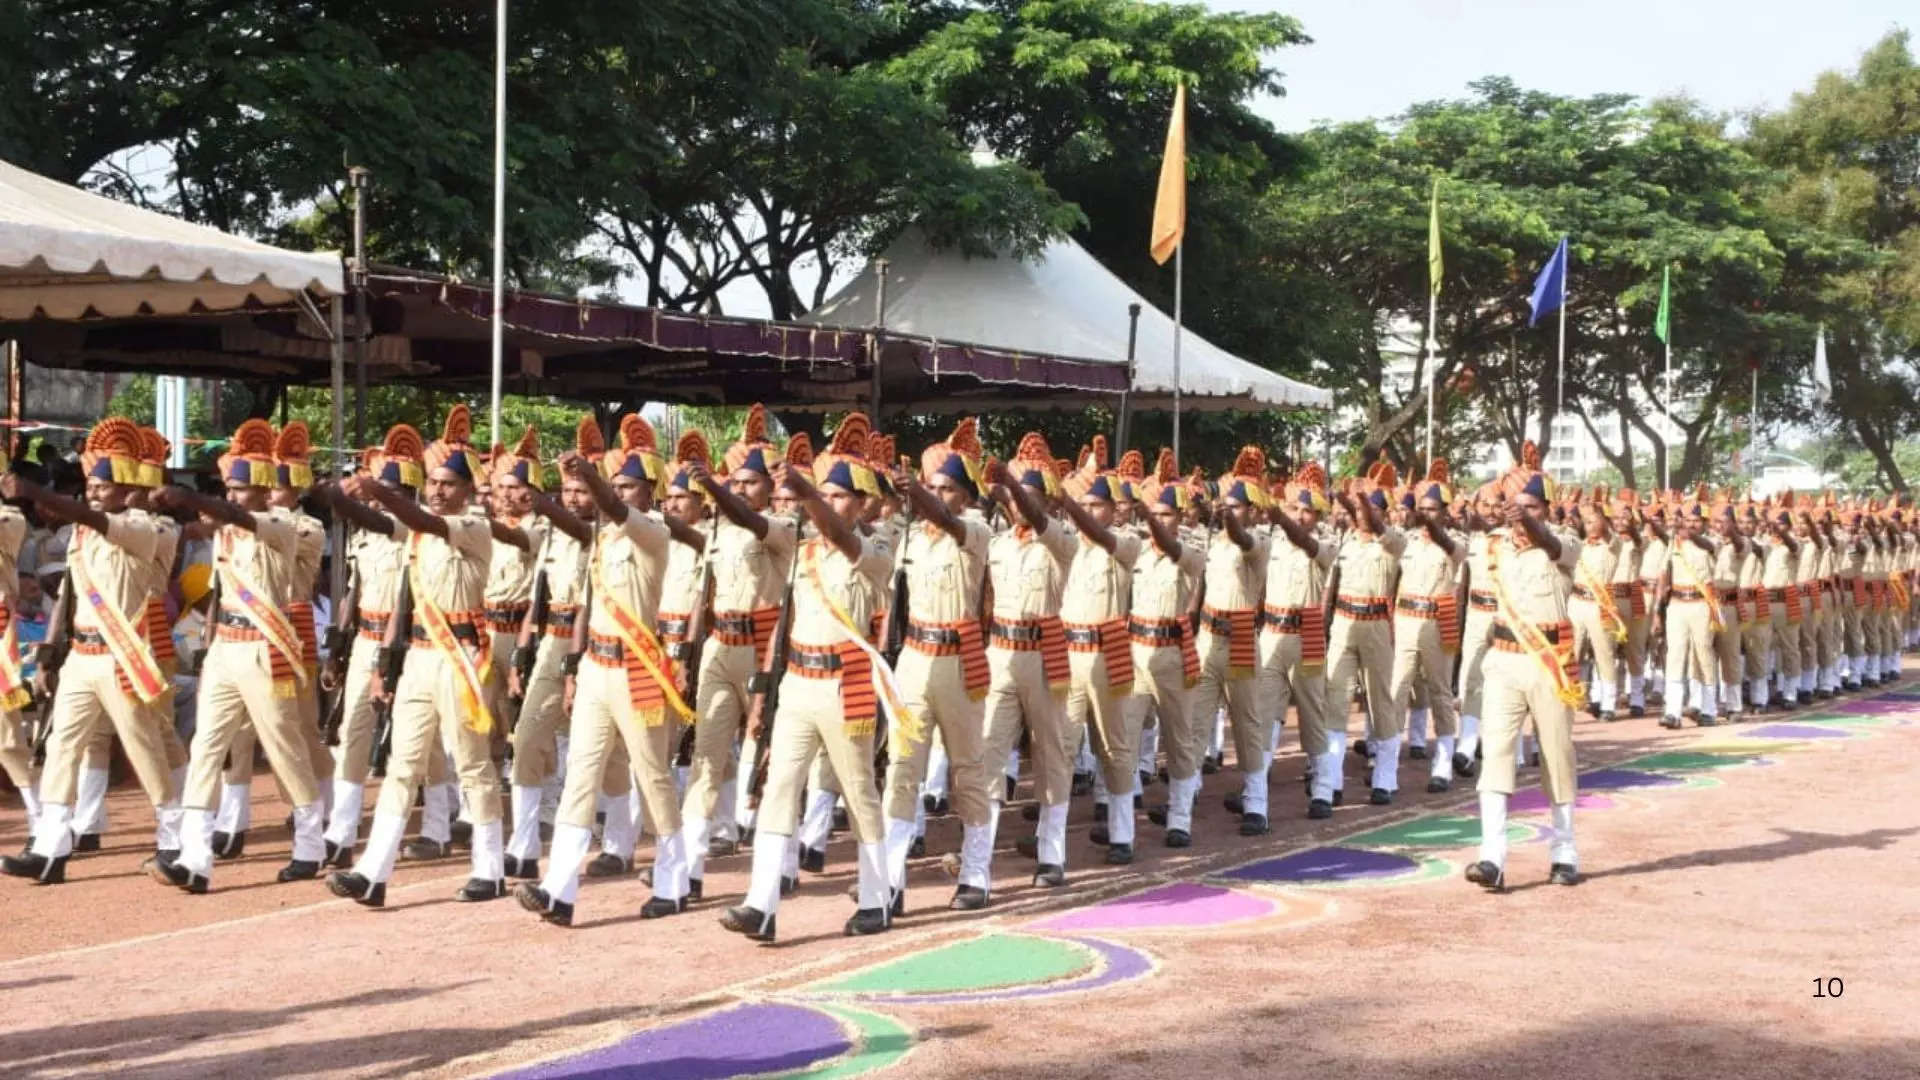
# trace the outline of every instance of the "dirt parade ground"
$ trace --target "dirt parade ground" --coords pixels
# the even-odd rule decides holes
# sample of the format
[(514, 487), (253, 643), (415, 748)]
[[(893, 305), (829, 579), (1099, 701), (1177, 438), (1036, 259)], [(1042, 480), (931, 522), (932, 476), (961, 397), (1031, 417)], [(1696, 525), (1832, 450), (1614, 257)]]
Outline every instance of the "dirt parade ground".
[[(721, 929), (716, 916), (745, 886), (747, 854), (715, 861), (705, 881), (708, 899), (680, 918), (641, 922), (645, 886), (632, 879), (587, 884), (572, 930), (546, 925), (511, 902), (455, 904), (466, 859), (403, 866), (382, 912), (331, 899), (319, 883), (272, 884), (287, 849), (283, 829), (256, 828), (242, 861), (222, 864), (206, 897), (157, 886), (139, 871), (152, 823), (135, 787), (115, 791), (107, 851), (72, 863), (64, 887), (6, 881), (0, 948), (0, 1053), (7, 1075), (640, 1077), (685, 1080), (755, 1075), (965, 1077), (1364, 1076), (1907, 1077), (1920, 1075), (1920, 802), (1920, 687), (1907, 684), (1733, 727), (1663, 732), (1652, 719), (1579, 724), (1581, 885), (1547, 885), (1546, 806), (1537, 791), (1515, 797), (1508, 894), (1490, 895), (1461, 879), (1478, 837), (1471, 790), (1425, 796), (1423, 764), (1407, 762), (1395, 806), (1345, 805), (1327, 823), (1304, 820), (1297, 748), (1276, 764), (1274, 833), (1245, 841), (1220, 803), (1234, 773), (1209, 777), (1189, 850), (1169, 853), (1143, 816), (1136, 864), (1108, 869), (1086, 838), (1090, 801), (1075, 800), (1068, 890), (1035, 890), (1013, 841), (1028, 828), (1014, 805), (1002, 826), (992, 907), (965, 917), (944, 909), (951, 887), (936, 857), (915, 862), (905, 918), (879, 938), (842, 938), (852, 841), (837, 833), (828, 866), (780, 909), (781, 944), (761, 948)], [(931, 851), (954, 850), (959, 829), (950, 816), (929, 824)], [(264, 777), (256, 823), (281, 819)], [(1346, 786), (1365, 801), (1357, 757)]]

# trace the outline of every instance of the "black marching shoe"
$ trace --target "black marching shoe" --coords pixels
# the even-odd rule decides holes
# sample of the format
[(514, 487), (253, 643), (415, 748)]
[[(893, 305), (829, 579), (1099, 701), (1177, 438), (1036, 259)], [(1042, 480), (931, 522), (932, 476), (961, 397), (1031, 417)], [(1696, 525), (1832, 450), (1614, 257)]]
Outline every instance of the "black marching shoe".
[(1238, 792), (1227, 793), (1223, 798), (1223, 806), (1229, 813), (1237, 815), (1244, 813), (1244, 805), (1242, 793)]
[(1344, 792), (1343, 788), (1335, 788), (1332, 793), (1331, 804), (1334, 808), (1344, 805)]
[(744, 904), (728, 908), (722, 914), (719, 921), (724, 928), (741, 934), (752, 940), (770, 944), (776, 940), (776, 917)]
[(1110, 830), (1103, 817), (1101, 821), (1091, 826), (1088, 835), (1089, 841), (1096, 845), (1107, 845), (1110, 841)]
[(326, 841), (322, 866), (340, 869), (351, 869), (355, 856), (355, 849), (352, 845), (343, 847), (331, 841)]
[(1219, 753), (1210, 753), (1205, 756), (1201, 764), (1201, 772), (1205, 775), (1212, 775), (1217, 773), (1223, 768), (1223, 752)]
[(797, 895), (799, 891), (799, 877), (787, 877), (783, 876), (781, 880), (780, 893), (783, 899)]
[(1264, 835), (1271, 831), (1270, 824), (1266, 815), (1258, 813), (1249, 813), (1242, 816), (1239, 826), (1239, 835), (1246, 837)]
[(1064, 868), (1056, 864), (1041, 864), (1036, 869), (1031, 882), (1034, 887), (1055, 888), (1065, 887), (1066, 882)]
[(914, 837), (908, 849), (908, 858), (923, 858), (926, 854), (926, 841), (924, 835)]
[(1430, 777), (1426, 790), (1430, 794), (1447, 793), (1451, 788), (1451, 778), (1441, 777)]
[(459, 902), (482, 902), (504, 897), (507, 893), (504, 879), (491, 880), (475, 878), (470, 878), (467, 883), (455, 892), (454, 897)]
[(603, 851), (587, 863), (584, 869), (585, 877), (601, 878), (622, 876), (632, 871), (632, 864), (630, 860)]
[(295, 859), (288, 862), (277, 874), (277, 881), (284, 883), (303, 880), (310, 880), (319, 877), (321, 862)]
[(353, 900), (366, 907), (379, 908), (384, 906), (386, 891), (386, 883), (372, 883), (365, 876), (352, 872), (335, 872), (326, 879), (327, 888), (336, 896)]
[(1796, 700), (1799, 706), (1803, 708), (1811, 706), (1815, 700), (1810, 692), (1801, 691), (1798, 695)]
[(1394, 798), (1394, 792), (1381, 788), (1376, 787), (1371, 789), (1369, 801), (1372, 805), (1381, 806), (1390, 805)]
[(1452, 760), (1455, 775), (1464, 778), (1474, 777), (1478, 771), (1477, 763), (1469, 755), (1456, 751)]
[(690, 903), (697, 902), (703, 899), (703, 878), (690, 877), (686, 901)]
[(1143, 790), (1151, 786), (1157, 777), (1155, 773), (1148, 770), (1143, 769), (1138, 771), (1139, 785)]
[(215, 857), (221, 859), (234, 859), (243, 855), (246, 842), (246, 831), (242, 830), (234, 833), (216, 832), (212, 835), (211, 847)]
[(1332, 806), (1329, 801), (1318, 799), (1312, 799), (1309, 803), (1307, 813), (1308, 819), (1321, 820), (1332, 818)]
[(1017, 777), (1008, 775), (1004, 777), (1004, 786), (1003, 803), (1009, 803), (1014, 801), (1015, 794), (1017, 786)]
[(858, 909), (844, 924), (844, 936), (865, 936), (883, 933), (891, 927), (887, 912), (883, 908)]
[(10, 876), (32, 879), (41, 884), (63, 884), (67, 857), (50, 858), (26, 852), (19, 855), (0, 856), (0, 871)]
[(1408, 751), (1408, 757), (1412, 760), (1426, 760), (1428, 757), (1428, 751), (1426, 745), (1412, 745)]
[(1489, 861), (1480, 861), (1469, 865), (1465, 871), (1466, 880), (1479, 885), (1492, 892), (1505, 892), (1504, 873), (1503, 868)]
[(1169, 848), (1185, 848), (1190, 847), (1192, 842), (1190, 833), (1185, 829), (1168, 829), (1164, 838), (1164, 845)]
[(1040, 808), (1038, 803), (1034, 802), (1023, 806), (1021, 813), (1023, 820), (1030, 822), (1037, 822)]
[(1149, 822), (1155, 825), (1164, 827), (1167, 823), (1169, 815), (1169, 806), (1162, 804), (1147, 810), (1147, 817)]
[(1134, 852), (1132, 844), (1110, 844), (1107, 850), (1105, 862), (1110, 865), (1130, 865), (1134, 860)]
[(836, 805), (831, 812), (830, 832), (844, 832), (850, 830), (850, 821), (846, 807)]
[(1577, 869), (1573, 865), (1561, 863), (1554, 863), (1550, 866), (1549, 883), (1570, 886), (1579, 884), (1582, 879)]
[(903, 918), (906, 913), (904, 901), (904, 888), (892, 892), (892, 897), (887, 912), (890, 919)]
[(548, 892), (532, 882), (523, 882), (514, 889), (514, 898), (524, 910), (537, 914), (545, 921), (560, 926), (571, 926), (574, 909), (572, 904), (555, 900)]
[(1075, 772), (1072, 778), (1070, 789), (1070, 794), (1076, 797), (1090, 794), (1093, 788), (1093, 776), (1091, 772)]
[(473, 827), (471, 823), (456, 819), (450, 825), (450, 846), (470, 847)]
[(441, 842), (422, 837), (417, 837), (406, 842), (402, 849), (402, 859), (408, 861), (427, 861), (448, 858), (452, 853), (452, 842)]
[(523, 859), (509, 854), (504, 857), (504, 873), (506, 878), (518, 880), (537, 880), (540, 876), (539, 862), (537, 858)]
[(708, 853), (709, 858), (719, 858), (731, 856), (738, 852), (739, 844), (736, 840), (724, 837), (714, 837), (709, 840)]
[(807, 847), (803, 846), (799, 856), (799, 869), (816, 874), (824, 872), (826, 867), (826, 852), (822, 849)]
[(192, 872), (177, 862), (171, 861), (163, 863), (156, 858), (147, 867), (149, 876), (157, 882), (178, 887), (192, 894), (205, 894), (208, 890), (210, 883), (206, 876)]
[(963, 911), (972, 911), (984, 909), (988, 903), (988, 895), (985, 890), (974, 886), (960, 885), (948, 905), (950, 910)]
[(1645, 707), (1638, 705), (1630, 705), (1628, 712), (1629, 718), (1644, 718), (1646, 715)]
[(1693, 715), (1693, 721), (1696, 726), (1703, 727), (1709, 727), (1716, 726), (1721, 722), (1717, 717), (1706, 714), (1703, 712), (1698, 712)]
[(1613, 710), (1605, 710), (1600, 713), (1598, 718), (1603, 722), (1608, 723), (1616, 722), (1619, 718), (1617, 712)]
[(1037, 836), (1025, 836), (1017, 838), (1015, 846), (1018, 853), (1029, 858), (1037, 858)]
[(1684, 724), (1683, 718), (1676, 716), (1663, 716), (1659, 724), (1663, 728), (1673, 730), (1678, 730), (1682, 728)]
[(73, 843), (73, 852), (80, 853), (96, 852), (101, 850), (102, 842), (100, 834), (96, 833), (82, 833), (75, 837)]
[(686, 910), (687, 898), (671, 899), (656, 896), (649, 899), (641, 908), (639, 916), (643, 919), (657, 919), (681, 913)]

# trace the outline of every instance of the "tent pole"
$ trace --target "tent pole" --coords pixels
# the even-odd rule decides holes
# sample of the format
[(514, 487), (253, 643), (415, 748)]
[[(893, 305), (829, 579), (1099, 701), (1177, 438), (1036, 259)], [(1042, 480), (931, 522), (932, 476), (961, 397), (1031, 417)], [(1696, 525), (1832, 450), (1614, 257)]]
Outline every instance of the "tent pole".
[[(341, 475), (342, 453), (345, 438), (344, 425), (344, 382), (345, 348), (343, 321), (343, 310), (347, 299), (345, 295), (334, 296), (331, 306), (331, 373), (332, 471), (329, 479), (336, 479)], [(332, 556), (330, 565), (329, 604), (337, 604), (346, 592), (346, 570), (344, 516), (335, 513), (329, 531)], [(337, 616), (339, 609), (332, 607)]]
[(1135, 363), (1138, 321), (1142, 312), (1142, 305), (1136, 301), (1128, 304), (1129, 320), (1129, 332), (1127, 350), (1127, 382), (1121, 393), (1116, 435), (1116, 453), (1124, 454), (1128, 447), (1130, 435), (1131, 407), (1131, 392), (1135, 377)]
[(360, 449), (367, 445), (366, 420), (368, 388), (367, 357), (370, 328), (367, 291), (368, 269), (365, 252), (366, 205), (371, 173), (363, 166), (355, 166), (348, 169), (350, 185), (355, 192), (352, 269), (349, 282), (355, 302), (356, 329), (355, 344), (355, 416), (353, 445)]
[(877, 277), (876, 302), (873, 324), (875, 332), (869, 338), (869, 355), (871, 365), (869, 418), (876, 427), (880, 422), (882, 402), (882, 374), (883, 332), (886, 325), (886, 306), (887, 280), (890, 261), (881, 257), (874, 262)]
[(1181, 449), (1181, 400), (1182, 396), (1181, 333), (1183, 318), (1183, 243), (1175, 248), (1176, 273), (1174, 315), (1173, 363), (1173, 409), (1172, 448), (1177, 472), (1182, 466)]
[(501, 408), (503, 373), (503, 318), (505, 302), (504, 265), (504, 236), (506, 181), (506, 84), (507, 0), (496, 0), (496, 57), (495, 69), (493, 255), (492, 273), (493, 299), (491, 356), (490, 439), (502, 443)]

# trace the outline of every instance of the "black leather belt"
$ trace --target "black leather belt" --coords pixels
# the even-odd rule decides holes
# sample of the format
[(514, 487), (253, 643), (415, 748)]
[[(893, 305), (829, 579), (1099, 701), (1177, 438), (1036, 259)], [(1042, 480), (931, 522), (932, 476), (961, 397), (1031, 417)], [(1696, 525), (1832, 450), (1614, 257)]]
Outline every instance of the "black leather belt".
[(1296, 611), (1283, 614), (1276, 614), (1269, 612), (1263, 612), (1263, 619), (1266, 626), (1279, 631), (1297, 632), (1304, 628), (1304, 618), (1302, 613)]
[(1669, 594), (1670, 599), (1686, 602), (1701, 601), (1706, 599), (1707, 595), (1703, 590), (1693, 587), (1674, 587)]
[(661, 618), (658, 623), (658, 631), (661, 636), (679, 637), (684, 638), (690, 631), (691, 618)]
[(1387, 615), (1390, 606), (1384, 602), (1358, 603), (1351, 602), (1338, 598), (1335, 603), (1336, 612), (1357, 618), (1377, 617)]
[(609, 640), (596, 638), (588, 642), (588, 652), (596, 658), (612, 660), (620, 660), (624, 658), (624, 649), (622, 643), (617, 640)]
[(1067, 643), (1071, 645), (1086, 645), (1099, 646), (1101, 642), (1101, 636), (1099, 628), (1075, 628), (1069, 627), (1064, 630)]
[(1022, 642), (1039, 642), (1043, 637), (1042, 628), (1039, 624), (1024, 625), (1008, 623), (993, 619), (990, 627), (992, 635), (1009, 641)]
[(1594, 592), (1585, 585), (1575, 584), (1572, 588), (1572, 595), (1577, 598), (1590, 601), (1594, 601), (1596, 598)]
[(1787, 590), (1783, 588), (1767, 588), (1766, 590), (1769, 601), (1784, 602), (1786, 598), (1786, 594)]
[(570, 630), (575, 624), (577, 611), (549, 611), (547, 622), (548, 627), (564, 630)]
[(1419, 597), (1402, 597), (1396, 601), (1398, 610), (1421, 615), (1439, 615), (1439, 604), (1431, 599)]
[(1202, 612), (1199, 617), (1200, 627), (1212, 634), (1223, 636), (1231, 636), (1232, 630), (1232, 622), (1229, 618)]
[(836, 651), (812, 651), (795, 648), (789, 651), (788, 663), (794, 667), (811, 671), (836, 671), (842, 669), (842, 659)]
[(225, 610), (221, 610), (216, 617), (218, 625), (239, 629), (248, 630), (255, 630), (255, 625), (250, 619), (243, 615)]
[[(754, 621), (751, 615), (715, 615), (713, 625), (715, 632), (740, 636), (751, 636), (754, 631)], [(680, 632), (685, 633), (684, 624)]]
[(376, 618), (372, 618), (365, 616), (359, 616), (357, 620), (359, 630), (368, 634), (379, 635), (384, 634), (391, 620), (391, 616), (383, 616)]
[(1160, 644), (1176, 644), (1181, 640), (1182, 636), (1178, 623), (1159, 624), (1130, 620), (1128, 630), (1130, 636), (1147, 639)]
[(107, 646), (107, 641), (103, 634), (94, 631), (74, 629), (70, 631), (70, 638), (73, 643), (103, 648)]
[[(453, 635), (456, 639), (477, 644), (481, 638), (475, 624), (463, 622), (450, 623)], [(426, 629), (421, 623), (415, 621), (410, 630), (410, 640), (417, 642), (429, 642), (430, 638)]]
[[(1492, 635), (1495, 639), (1520, 644), (1519, 639), (1513, 630), (1504, 622), (1496, 622), (1492, 628)], [(1560, 640), (1559, 627), (1537, 627), (1539, 632), (1547, 642), (1557, 644)]]
[(484, 609), (484, 616), (487, 620), (496, 622), (517, 621), (525, 615), (530, 605), (526, 604), (521, 604), (502, 607), (488, 607)]

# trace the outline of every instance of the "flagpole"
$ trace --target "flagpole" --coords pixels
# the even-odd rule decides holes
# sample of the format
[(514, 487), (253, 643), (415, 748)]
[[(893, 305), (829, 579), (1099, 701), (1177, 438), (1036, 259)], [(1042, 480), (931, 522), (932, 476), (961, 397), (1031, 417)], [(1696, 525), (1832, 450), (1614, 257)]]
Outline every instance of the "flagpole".
[(1666, 384), (1663, 438), (1666, 444), (1663, 456), (1663, 490), (1671, 490), (1671, 476), (1674, 428), (1672, 410), (1673, 382), (1671, 336), (1669, 331), (1669, 339), (1665, 343), (1665, 374)]
[(1753, 363), (1750, 367), (1751, 380), (1750, 403), (1750, 429), (1749, 458), (1750, 482), (1757, 482), (1759, 467), (1757, 455), (1758, 421), (1758, 365)]
[(1556, 406), (1556, 412), (1564, 410), (1564, 375), (1566, 344), (1566, 279), (1570, 268), (1563, 263), (1561, 269), (1561, 282), (1560, 299), (1558, 307), (1558, 392)]
[(1181, 467), (1181, 400), (1182, 374), (1181, 347), (1183, 308), (1183, 242), (1175, 250), (1176, 275), (1174, 305), (1173, 378), (1173, 454), (1176, 468)]
[(503, 377), (503, 322), (505, 302), (504, 267), (504, 230), (506, 182), (506, 86), (507, 0), (496, 0), (496, 37), (494, 155), (493, 260), (492, 264), (493, 306), (491, 325), (491, 354), (490, 437), (494, 442), (505, 443), (501, 426), (501, 404)]
[(1426, 434), (1426, 459), (1430, 466), (1434, 458), (1435, 392), (1438, 370), (1436, 324), (1437, 320), (1437, 293), (1430, 290), (1429, 317), (1427, 328), (1428, 372)]

